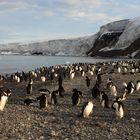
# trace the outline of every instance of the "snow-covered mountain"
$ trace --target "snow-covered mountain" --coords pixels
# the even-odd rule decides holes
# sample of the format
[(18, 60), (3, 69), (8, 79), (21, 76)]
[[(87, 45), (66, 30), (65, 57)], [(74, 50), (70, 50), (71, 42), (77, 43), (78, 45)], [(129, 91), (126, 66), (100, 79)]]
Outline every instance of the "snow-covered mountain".
[(86, 53), (91, 56), (110, 57), (117, 57), (136, 58), (140, 58), (140, 17), (129, 20), (129, 19), (113, 22), (103, 26), (100, 28), (99, 35), (96, 40), (92, 48)]
[(62, 39), (46, 41), (30, 43), (21, 43), (1, 44), (0, 47), (0, 53), (3, 54), (17, 54), (28, 55), (33, 54), (40, 55), (38, 54), (45, 55), (55, 55), (76, 56), (83, 56), (88, 55), (86, 56), (101, 57), (115, 57), (140, 58), (140, 17), (132, 19), (127, 19), (113, 22), (102, 26), (101, 27), (99, 32), (95, 34), (90, 36), (82, 37), (71, 39)]
[(93, 46), (95, 39), (96, 41), (97, 36), (96, 34), (91, 36), (82, 37), (71, 39), (65, 39), (53, 40), (41, 42), (27, 43), (26, 44), (22, 43), (13, 43), (5, 45), (0, 45), (0, 50), (1, 54), (17, 54), (28, 55), (32, 54), (39, 55), (39, 54), (44, 55), (57, 55), (74, 56), (85, 56), (87, 51)]

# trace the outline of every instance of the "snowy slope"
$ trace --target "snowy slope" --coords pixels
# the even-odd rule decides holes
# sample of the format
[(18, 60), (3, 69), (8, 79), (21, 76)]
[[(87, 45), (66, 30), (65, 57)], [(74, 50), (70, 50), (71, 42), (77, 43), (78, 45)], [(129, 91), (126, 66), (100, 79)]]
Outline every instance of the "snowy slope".
[(140, 37), (140, 17), (136, 18), (131, 20), (130, 21), (127, 25), (123, 33), (120, 37), (119, 40), (115, 46), (115, 48), (123, 49), (126, 48), (131, 45), (134, 41)]
[(65, 39), (53, 40), (41, 42), (27, 43), (26, 44), (22, 43), (23, 44), (18, 43), (14, 43), (0, 46), (0, 50), (1, 54), (12, 54), (10, 53), (19, 54), (33, 54), (40, 53), (40, 52), (44, 55), (59, 55), (76, 56), (85, 56), (87, 51), (93, 46), (95, 39), (96, 41), (97, 36), (96, 33), (95, 35), (72, 39)]

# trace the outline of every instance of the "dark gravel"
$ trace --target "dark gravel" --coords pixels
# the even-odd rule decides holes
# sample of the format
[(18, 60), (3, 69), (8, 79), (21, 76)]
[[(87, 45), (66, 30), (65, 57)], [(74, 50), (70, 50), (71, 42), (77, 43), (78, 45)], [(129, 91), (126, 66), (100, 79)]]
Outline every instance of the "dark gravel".
[[(64, 98), (58, 97), (58, 105), (53, 105), (49, 104), (47, 108), (43, 109), (39, 109), (39, 103), (35, 102), (29, 106), (24, 105), (23, 101), (26, 97), (30, 97), (34, 99), (39, 95), (38, 89), (43, 88), (47, 88), (52, 91), (52, 90), (57, 89), (57, 83), (51, 84), (48, 82), (43, 83), (40, 81), (35, 81), (33, 85), (33, 91), (32, 95), (26, 95), (26, 83), (24, 82), (18, 84), (15, 83), (6, 82), (2, 84), (12, 89), (13, 94), (9, 99), (3, 112), (0, 112), (0, 140), (58, 140), (56, 139), (65, 140), (83, 140), (87, 139), (96, 140), (109, 140), (107, 139), (116, 140), (140, 140), (140, 105), (138, 102), (138, 98), (140, 98), (140, 91), (137, 91), (130, 95), (127, 100), (124, 101), (125, 109), (125, 113), (124, 118), (120, 119), (116, 119), (114, 110), (110, 109), (106, 109), (102, 108), (99, 102), (99, 99), (95, 100), (92, 99), (91, 90), (95, 83), (95, 75), (90, 77), (92, 79), (90, 87), (86, 87), (85, 77), (77, 77), (72, 80), (64, 80), (63, 86), (64, 84), (65, 93)], [(122, 74), (115, 73), (111, 74), (106, 74), (102, 75), (103, 82), (101, 88), (104, 91), (108, 94), (111, 106), (113, 98), (105, 87), (106, 87), (106, 81), (109, 76), (113, 81), (117, 87), (119, 95), (122, 95), (123, 91), (122, 83), (124, 82), (134, 81), (135, 84), (137, 80), (140, 80), (140, 74), (128, 74), (124, 75)], [(94, 107), (93, 114), (88, 118), (82, 118), (78, 117), (81, 111), (83, 105), (87, 100), (92, 100), (94, 103)], [(73, 87), (78, 89), (82, 91), (84, 95), (81, 102), (78, 106), (72, 106), (71, 96)]]

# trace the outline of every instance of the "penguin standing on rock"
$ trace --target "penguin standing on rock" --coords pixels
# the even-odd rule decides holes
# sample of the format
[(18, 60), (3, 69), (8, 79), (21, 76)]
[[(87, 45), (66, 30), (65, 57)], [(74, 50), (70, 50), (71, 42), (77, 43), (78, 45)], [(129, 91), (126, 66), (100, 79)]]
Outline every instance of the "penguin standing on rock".
[(6, 104), (10, 95), (11, 95), (11, 90), (7, 89), (7, 90), (0, 89), (0, 111), (3, 111)]
[(138, 103), (140, 103), (140, 97), (138, 100)]
[(32, 87), (33, 81), (34, 80), (30, 79), (26, 88), (27, 94), (31, 94), (32, 92)]
[(136, 87), (137, 92), (140, 88), (140, 80), (138, 80), (136, 86)]
[(57, 100), (56, 93), (58, 93), (58, 91), (53, 91), (51, 94), (51, 104), (57, 104)]
[(86, 78), (86, 84), (88, 88), (90, 85), (90, 79), (87, 75)]
[(97, 98), (100, 94), (100, 92), (99, 87), (97, 82), (94, 87), (92, 89), (92, 96), (93, 98)]
[(80, 95), (78, 90), (77, 89), (73, 89), (73, 94), (71, 100), (72, 98), (72, 104), (74, 105), (78, 105), (80, 102)]
[(41, 101), (40, 102), (40, 109), (47, 107), (48, 103), (47, 99), (47, 95), (45, 94), (40, 95), (42, 96), (37, 97), (37, 100)]
[(100, 94), (100, 102), (102, 107), (105, 108), (109, 108), (109, 100), (107, 94), (106, 94), (102, 91)]
[(88, 118), (91, 113), (92, 115), (93, 110), (93, 106), (94, 106), (92, 102), (93, 101), (89, 101), (85, 103), (82, 109), (82, 113), (80, 115), (81, 117)]
[(116, 86), (112, 84), (111, 86), (110, 84), (110, 91), (111, 95), (116, 96), (117, 96), (117, 87)]
[(126, 89), (128, 94), (132, 94), (134, 92), (135, 88), (134, 84), (131, 80), (127, 85), (127, 88)]
[(119, 117), (120, 119), (124, 117), (124, 106), (122, 102), (117, 100), (113, 102), (115, 103), (112, 104), (112, 109), (114, 109), (116, 113), (116, 117)]

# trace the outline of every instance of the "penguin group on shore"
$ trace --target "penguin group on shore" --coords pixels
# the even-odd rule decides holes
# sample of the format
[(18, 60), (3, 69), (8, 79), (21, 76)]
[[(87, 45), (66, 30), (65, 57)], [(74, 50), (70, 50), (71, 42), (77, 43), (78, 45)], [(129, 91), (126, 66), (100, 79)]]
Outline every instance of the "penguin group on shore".
[[(28, 74), (23, 72), (22, 73), (17, 73), (12, 76), (17, 85), (23, 81), (28, 82), (26, 88), (26, 97), (23, 101), (29, 108), (31, 103), (32, 104), (39, 101), (39, 108), (41, 109), (46, 108), (51, 105), (55, 107), (59, 105), (62, 101), (66, 101), (66, 98), (69, 98), (66, 94), (70, 91), (67, 92), (64, 81), (65, 79), (71, 82), (75, 82), (76, 78), (82, 77), (80, 83), (82, 85), (78, 85), (78, 88), (74, 84), (72, 88), (72, 93), (70, 97), (70, 103), (73, 105), (72, 109), (83, 107), (79, 116), (87, 118), (92, 114), (94, 106), (99, 103), (102, 108), (109, 108), (105, 110), (107, 110), (111, 108), (115, 110), (116, 117), (120, 118), (120, 119), (124, 117), (125, 111), (124, 113), (124, 108), (125, 100), (135, 92), (140, 90), (140, 80), (134, 81), (129, 81), (128, 84), (124, 83), (124, 87), (123, 92), (117, 87), (119, 87), (115, 81), (114, 77), (109, 74), (116, 73), (122, 75), (129, 73), (134, 74), (139, 70), (134, 69), (134, 67), (131, 68), (131, 65), (122, 62), (118, 63), (117, 62), (111, 63), (112, 62), (108, 63), (90, 64), (81, 64), (83, 63), (58, 66), (53, 66), (49, 68), (43, 67), (29, 72)], [(11, 94), (11, 90), (0, 90), (0, 110), (3, 111), (8, 99)], [(35, 94), (37, 90), (38, 92), (36, 96), (34, 93), (35, 99), (30, 98), (29, 96), (33, 95), (33, 80), (36, 85), (36, 79), (41, 83), (39, 89), (35, 88)], [(102, 66), (106, 67), (111, 64), (113, 69), (106, 73), (103, 69), (107, 70)], [(51, 80), (51, 89), (47, 89), (48, 84)], [(140, 103), (140, 99), (138, 97), (137, 101)], [(88, 94), (84, 93), (86, 91), (90, 93)], [(84, 92), (80, 91), (85, 88)], [(83, 87), (79, 89), (77, 89), (81, 86)], [(113, 97), (116, 100), (112, 100)], [(93, 82), (94, 84), (92, 88)], [(70, 92), (71, 94), (71, 89)]]

